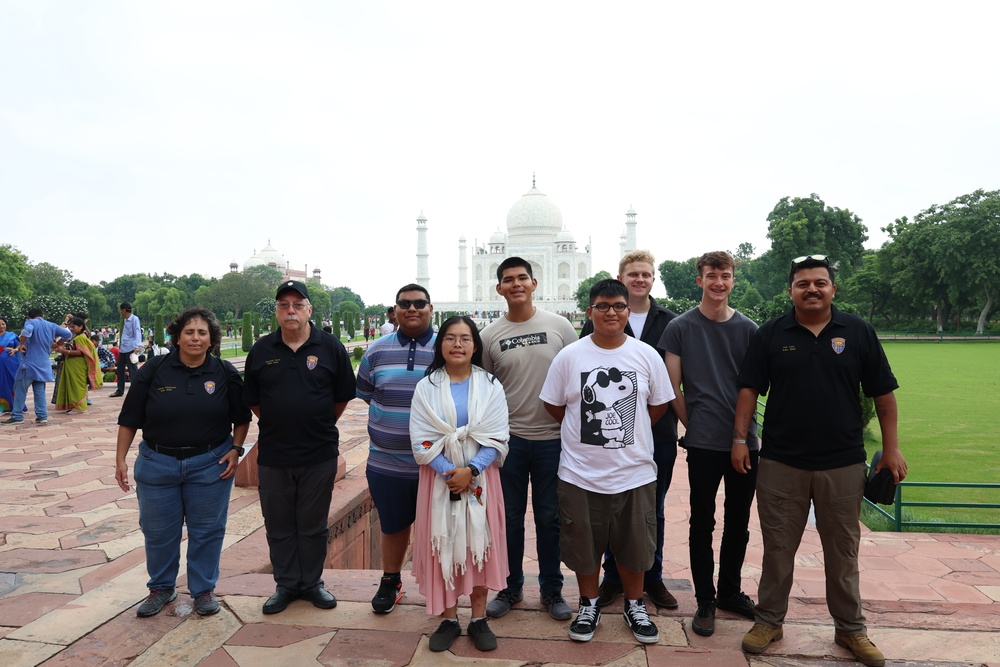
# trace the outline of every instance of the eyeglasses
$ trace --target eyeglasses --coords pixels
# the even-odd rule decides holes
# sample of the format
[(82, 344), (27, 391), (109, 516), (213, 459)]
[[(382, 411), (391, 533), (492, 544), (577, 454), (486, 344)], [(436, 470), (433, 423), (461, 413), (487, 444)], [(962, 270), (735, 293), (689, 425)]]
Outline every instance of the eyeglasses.
[(451, 345), (455, 345), (456, 343), (463, 347), (471, 345), (474, 343), (474, 339), (470, 336), (461, 336), (447, 335), (442, 338), (444, 344)]
[(290, 308), (300, 312), (305, 310), (309, 304), (305, 302), (298, 302), (294, 303), (286, 302), (278, 302), (276, 305), (278, 310), (286, 310)]
[(828, 266), (829, 264), (829, 257), (826, 255), (807, 255), (794, 258), (791, 262), (791, 267), (794, 268), (803, 263), (810, 260), (820, 262)]
[(430, 302), (424, 299), (417, 299), (413, 300), (407, 299), (397, 299), (396, 304), (401, 310), (408, 310), (412, 305), (415, 309), (420, 310), (428, 306)]
[(616, 313), (621, 313), (629, 307), (626, 303), (619, 302), (614, 304), (602, 303), (592, 304), (591, 308), (603, 313), (607, 312), (613, 308)]

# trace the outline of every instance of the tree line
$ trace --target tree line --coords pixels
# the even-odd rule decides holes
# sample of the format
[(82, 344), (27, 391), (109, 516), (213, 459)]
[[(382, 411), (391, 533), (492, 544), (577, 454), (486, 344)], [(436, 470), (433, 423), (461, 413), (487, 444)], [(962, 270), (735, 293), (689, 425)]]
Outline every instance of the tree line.
[[(788, 310), (787, 282), (791, 258), (809, 254), (826, 254), (837, 267), (837, 308), (863, 316), (879, 329), (944, 332), (964, 321), (975, 322), (975, 332), (985, 333), (999, 305), (1000, 284), (1000, 190), (979, 190), (941, 205), (933, 205), (909, 218), (904, 216), (881, 228), (890, 238), (877, 249), (864, 249), (869, 230), (852, 211), (827, 205), (819, 196), (781, 198), (766, 218), (770, 248), (758, 255), (750, 243), (740, 243), (734, 251), (736, 282), (730, 300), (734, 306), (760, 323)], [(256, 313), (261, 322), (269, 322), (273, 313), (273, 294), (283, 275), (276, 269), (263, 265), (209, 279), (200, 275), (128, 274), (94, 285), (73, 278), (72, 273), (45, 262), (33, 263), (12, 245), (0, 245), (0, 313), (12, 328), (18, 328), (29, 308), (38, 306), (50, 314), (86, 311), (94, 324), (118, 322), (118, 303), (130, 301), (141, 320), (151, 323), (158, 314), (167, 321), (187, 306), (199, 304), (214, 310), (223, 321), (240, 322), (244, 313)], [(350, 328), (359, 329), (362, 316), (383, 317), (386, 307), (381, 304), (368, 305), (348, 287), (326, 287), (314, 278), (304, 281), (309, 285), (316, 320), (329, 319), (338, 324), (351, 311)], [(696, 257), (682, 261), (666, 260), (658, 268), (668, 295), (666, 305), (681, 313), (699, 302), (701, 294), (694, 280)], [(581, 311), (585, 310), (589, 285), (609, 273), (601, 272), (581, 284), (576, 296)]]
[[(4, 244), (0, 246), (0, 317), (6, 317), (10, 328), (20, 328), (29, 308), (40, 307), (53, 318), (68, 312), (87, 312), (93, 326), (118, 323), (119, 319), (118, 304), (127, 301), (132, 303), (134, 311), (144, 323), (152, 324), (159, 316), (168, 322), (186, 307), (197, 304), (212, 309), (222, 322), (241, 323), (244, 313), (255, 314), (261, 322), (270, 322), (274, 309), (274, 291), (282, 280), (281, 271), (265, 265), (249, 267), (242, 272), (230, 272), (219, 278), (207, 278), (197, 273), (181, 276), (169, 274), (128, 274), (93, 285), (74, 278), (71, 272), (46, 262), (33, 263), (12, 245)], [(348, 287), (327, 287), (314, 277), (304, 281), (309, 286), (315, 319), (332, 318), (334, 311), (351, 310), (373, 316), (385, 314), (385, 306), (381, 304), (366, 306), (361, 297)]]
[[(787, 291), (791, 259), (808, 254), (826, 254), (836, 266), (836, 307), (863, 317), (882, 330), (946, 332), (958, 328), (963, 320), (974, 325), (976, 334), (986, 333), (997, 310), (1000, 290), (1000, 191), (977, 190), (941, 205), (932, 205), (911, 218), (901, 217), (882, 229), (890, 237), (877, 249), (864, 249), (863, 244), (868, 238), (868, 229), (852, 211), (829, 206), (817, 195), (781, 199), (767, 217), (770, 248), (756, 257), (750, 243), (740, 244), (732, 253), (736, 262), (736, 281), (730, 300), (732, 305), (760, 323), (789, 310)], [(696, 257), (683, 261), (664, 260), (658, 268), (668, 295), (667, 305), (682, 313), (699, 302), (702, 290), (694, 282)]]

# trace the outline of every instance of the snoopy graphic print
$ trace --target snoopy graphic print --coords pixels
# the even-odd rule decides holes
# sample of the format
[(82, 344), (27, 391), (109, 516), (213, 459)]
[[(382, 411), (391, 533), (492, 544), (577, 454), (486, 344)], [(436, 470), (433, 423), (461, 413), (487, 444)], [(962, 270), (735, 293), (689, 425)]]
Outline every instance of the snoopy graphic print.
[(613, 367), (600, 367), (581, 373), (580, 405), (580, 431), (582, 444), (599, 446), (608, 449), (619, 449), (635, 444), (635, 421), (638, 399), (636, 376), (635, 371), (624, 371)]

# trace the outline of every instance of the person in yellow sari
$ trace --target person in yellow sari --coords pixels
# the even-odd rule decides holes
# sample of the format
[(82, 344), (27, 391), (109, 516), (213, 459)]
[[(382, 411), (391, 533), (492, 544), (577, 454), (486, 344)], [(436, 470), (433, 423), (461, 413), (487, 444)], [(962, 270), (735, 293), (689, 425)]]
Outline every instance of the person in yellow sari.
[(87, 412), (87, 399), (88, 381), (94, 389), (100, 388), (103, 380), (100, 370), (98, 356), (95, 345), (90, 339), (84, 320), (78, 317), (71, 317), (66, 326), (75, 335), (62, 352), (65, 358), (56, 397), (56, 409), (66, 411), (67, 414)]

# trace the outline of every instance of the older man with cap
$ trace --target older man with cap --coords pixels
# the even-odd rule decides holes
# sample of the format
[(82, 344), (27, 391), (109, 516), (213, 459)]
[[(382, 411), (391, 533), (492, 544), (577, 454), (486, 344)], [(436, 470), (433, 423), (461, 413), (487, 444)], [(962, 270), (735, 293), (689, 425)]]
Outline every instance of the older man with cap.
[(336, 598), (325, 589), (321, 578), (327, 552), (329, 511), (337, 465), (339, 435), (336, 423), (354, 394), (354, 374), (346, 349), (336, 338), (319, 330), (309, 321), (313, 310), (305, 284), (293, 280), (282, 283), (276, 292), (276, 316), (280, 329), (259, 339), (248, 354), (245, 367), (244, 401), (259, 419), (258, 460), (260, 501), (277, 591), (264, 603), (263, 614), (281, 613), (294, 599), (305, 599), (325, 610), (337, 606)]

